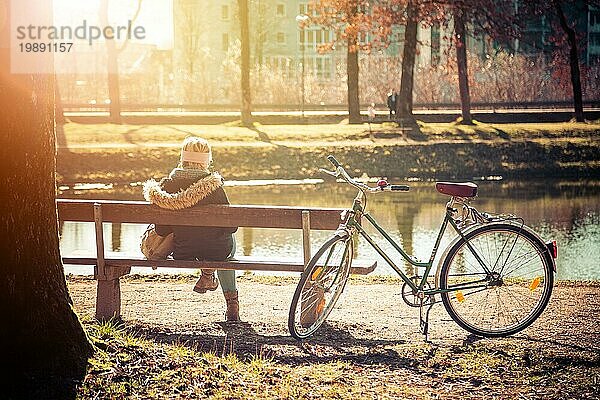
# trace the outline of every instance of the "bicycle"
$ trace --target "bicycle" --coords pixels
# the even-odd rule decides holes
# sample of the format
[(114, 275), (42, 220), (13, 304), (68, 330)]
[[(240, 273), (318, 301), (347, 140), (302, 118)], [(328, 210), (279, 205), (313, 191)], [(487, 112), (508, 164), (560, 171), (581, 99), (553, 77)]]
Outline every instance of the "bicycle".
[[(557, 241), (545, 241), (519, 218), (512, 215), (496, 215), (476, 210), (469, 202), (477, 195), (477, 185), (470, 183), (436, 182), (437, 192), (450, 196), (439, 232), (428, 261), (423, 262), (406, 253), (366, 210), (367, 195), (389, 191), (404, 192), (410, 189), (408, 185), (393, 185), (382, 179), (373, 187), (351, 178), (339, 162), (331, 155), (327, 159), (335, 166), (335, 171), (319, 170), (359, 189), (351, 208), (342, 211), (340, 225), (331, 238), (327, 240), (308, 262), (296, 288), (289, 312), (288, 327), (292, 336), (300, 340), (308, 337), (318, 330), (332, 311), (347, 282), (353, 257), (355, 238), (360, 234), (403, 280), (402, 297), (407, 305), (420, 308), (420, 330), (427, 338), (429, 323), (429, 312), (439, 296), (448, 314), (460, 327), (473, 334), (484, 337), (504, 337), (521, 331), (533, 323), (541, 314), (550, 300), (556, 269)], [(425, 270), (421, 273), (408, 277), (394, 261), (367, 233), (361, 224), (364, 218), (411, 265)], [(457, 234), (447, 247), (438, 264), (433, 288), (430, 283), (430, 274), (443, 235), (449, 224)]]

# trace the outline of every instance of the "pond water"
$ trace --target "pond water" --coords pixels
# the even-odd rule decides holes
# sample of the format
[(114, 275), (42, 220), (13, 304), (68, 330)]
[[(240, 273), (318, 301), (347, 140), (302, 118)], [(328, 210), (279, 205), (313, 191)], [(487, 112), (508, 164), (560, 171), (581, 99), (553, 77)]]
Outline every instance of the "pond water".
[[(559, 246), (557, 279), (579, 280), (600, 280), (600, 181), (564, 182), (560, 181), (512, 182), (499, 181), (479, 181), (479, 195), (472, 204), (479, 210), (497, 213), (511, 213), (521, 217), (546, 240), (555, 239)], [(408, 252), (423, 260), (428, 259), (442, 220), (447, 197), (436, 192), (433, 182), (411, 182), (411, 191), (406, 193), (381, 193), (369, 197), (368, 210), (377, 220)], [(346, 184), (316, 180), (304, 181), (273, 181), (227, 182), (226, 190), (232, 204), (255, 204), (323, 207), (349, 207), (356, 191)], [(236, 234), (238, 255), (302, 257), (300, 230), (240, 228)], [(95, 256), (94, 227), (92, 223), (61, 223), (61, 251), (63, 256)], [(139, 255), (139, 239), (146, 226), (134, 224), (104, 224), (106, 253), (117, 252), (132, 256)], [(141, 187), (109, 185), (85, 187), (61, 187), (60, 198), (141, 200)], [(376, 259), (379, 265), (373, 274), (394, 276), (394, 271), (361, 239), (358, 248), (358, 259)], [(313, 231), (311, 235), (313, 253), (332, 232)], [(134, 273), (183, 273), (178, 269), (161, 269), (154, 271), (148, 268), (134, 268)], [(92, 267), (65, 266), (65, 273), (92, 274)], [(450, 228), (442, 242), (438, 257), (452, 238)], [(398, 255), (395, 260), (412, 275), (411, 270)], [(366, 229), (373, 237), (381, 239), (374, 229)], [(387, 243), (380, 241), (384, 250), (393, 251)]]

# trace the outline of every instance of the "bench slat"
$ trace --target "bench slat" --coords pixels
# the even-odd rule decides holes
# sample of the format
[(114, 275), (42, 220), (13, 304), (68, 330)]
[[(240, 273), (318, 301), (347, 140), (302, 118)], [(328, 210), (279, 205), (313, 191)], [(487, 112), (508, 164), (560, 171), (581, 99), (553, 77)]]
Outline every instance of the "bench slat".
[[(223, 261), (188, 261), (168, 259), (166, 260), (152, 261), (139, 258), (105, 258), (105, 265), (119, 267), (161, 267), (191, 269), (209, 268), (213, 269), (232, 270), (266, 271), (285, 272), (303, 272), (304, 266), (302, 260), (289, 259), (285, 260), (265, 260), (248, 257), (239, 257), (239, 260)], [(352, 274), (366, 275), (373, 271), (377, 265), (377, 261), (370, 263), (366, 263), (356, 262), (351, 269)], [(79, 258), (63, 257), (63, 264), (74, 265), (96, 265), (98, 261), (94, 258)]]
[(309, 211), (311, 216), (311, 229), (322, 230), (334, 230), (339, 226), (341, 209), (271, 206), (225, 205), (207, 205), (202, 207), (176, 211), (163, 209), (146, 202), (124, 201), (92, 201), (70, 200), (57, 200), (58, 213), (60, 221), (71, 221), (86, 222), (93, 221), (93, 203), (99, 203), (102, 207), (102, 214), (104, 222), (176, 225), (207, 226), (234, 227), (278, 228), (285, 229), (302, 229), (302, 211)]

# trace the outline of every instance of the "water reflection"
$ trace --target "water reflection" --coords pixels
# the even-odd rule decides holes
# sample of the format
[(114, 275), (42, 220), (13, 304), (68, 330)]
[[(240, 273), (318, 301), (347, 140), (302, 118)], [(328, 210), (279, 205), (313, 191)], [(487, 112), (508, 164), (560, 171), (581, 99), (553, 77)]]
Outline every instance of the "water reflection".
[(111, 234), (111, 238), (112, 250), (118, 253), (121, 249), (121, 230), (122, 224), (120, 223), (113, 223), (112, 225)]
[(252, 254), (253, 246), (253, 229), (251, 228), (245, 228), (242, 233), (243, 241), (243, 255), (245, 256), (249, 256)]
[[(558, 279), (573, 279), (577, 280), (600, 279), (600, 269), (596, 266), (600, 256), (600, 182), (507, 182), (480, 182), (479, 196), (473, 204), (480, 210), (509, 213), (523, 217), (527, 224), (542, 234), (545, 239), (555, 238), (559, 242)], [(443, 217), (446, 196), (438, 194), (431, 182), (411, 182), (411, 191), (407, 193), (383, 193), (369, 197), (367, 208), (371, 214), (406, 251), (421, 260), (428, 259)], [(252, 204), (333, 207), (345, 207), (350, 205), (355, 192), (350, 186), (330, 182), (289, 186), (281, 185), (243, 186), (237, 183), (226, 188), (232, 204)], [(295, 230), (240, 228), (237, 233), (238, 254), (267, 257), (277, 256), (302, 258), (301, 231)], [(93, 223), (61, 223), (61, 248), (63, 255), (91, 255), (95, 253)], [(146, 226), (131, 224), (105, 224), (106, 251), (139, 256), (139, 239)], [(103, 191), (64, 192), (61, 197), (74, 198), (141, 200), (141, 187), (115, 186)], [(376, 274), (395, 274), (364, 240), (360, 240), (357, 249), (358, 259), (378, 259)], [(312, 251), (316, 251), (320, 245), (332, 233), (315, 230), (311, 237)], [(392, 254), (397, 254), (373, 228), (367, 228), (367, 232), (380, 243), (382, 248)], [(393, 260), (411, 276), (415, 273), (412, 266), (404, 262), (399, 255)], [(453, 238), (449, 229), (441, 244), (441, 250)], [(76, 272), (81, 270), (70, 270), (67, 266), (67, 272)]]

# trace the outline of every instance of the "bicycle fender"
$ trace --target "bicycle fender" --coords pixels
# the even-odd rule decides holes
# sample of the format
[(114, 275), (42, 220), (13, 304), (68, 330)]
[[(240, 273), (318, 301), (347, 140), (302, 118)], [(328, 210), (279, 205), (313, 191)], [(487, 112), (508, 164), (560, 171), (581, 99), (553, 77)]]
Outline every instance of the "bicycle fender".
[[(545, 241), (540, 236), (540, 235), (531, 228), (526, 225), (508, 220), (503, 221), (496, 221), (488, 223), (481, 223), (472, 225), (466, 228), (462, 233), (465, 236), (475, 230), (485, 226), (502, 225), (512, 225), (526, 231), (542, 243), (545, 244)], [(449, 252), (462, 238), (459, 234), (447, 245), (439, 260), (436, 271), (435, 280), (435, 288), (440, 289), (439, 283), (441, 272), (441, 268)], [(543, 254), (551, 263), (554, 272), (556, 272), (556, 264), (554, 259), (550, 253), (548, 247), (544, 245)]]
[[(443, 252), (439, 260), (438, 259), (438, 264), (436, 269), (435, 280), (435, 288), (436, 290), (440, 289), (439, 283), (441, 272), (441, 270), (443, 263), (447, 257), (450, 250), (452, 248), (458, 243), (458, 241), (462, 239), (460, 235), (457, 235), (446, 247)], [(482, 224), (476, 224), (466, 229), (463, 234), (465, 234), (471, 230), (479, 227)]]
[(344, 227), (340, 227), (334, 232), (334, 236), (337, 236), (341, 238), (345, 238), (350, 236), (350, 232), (349, 232), (348, 228)]

